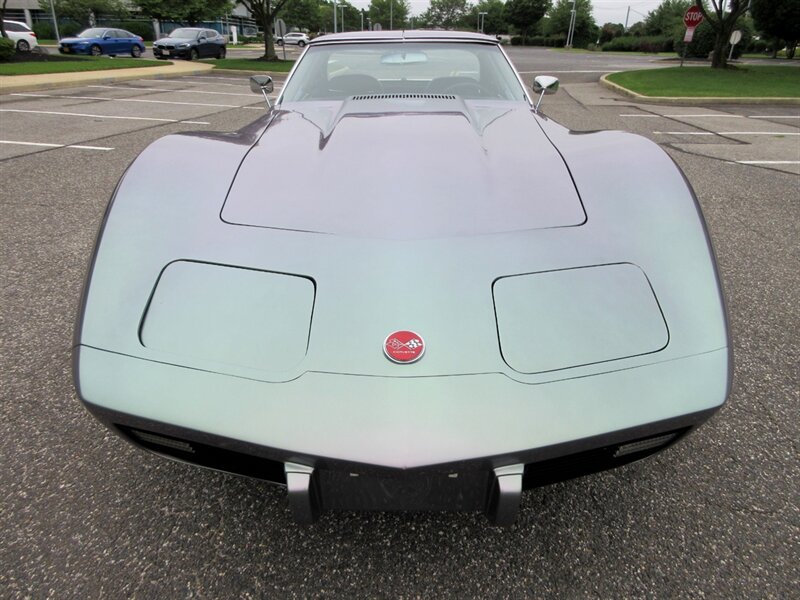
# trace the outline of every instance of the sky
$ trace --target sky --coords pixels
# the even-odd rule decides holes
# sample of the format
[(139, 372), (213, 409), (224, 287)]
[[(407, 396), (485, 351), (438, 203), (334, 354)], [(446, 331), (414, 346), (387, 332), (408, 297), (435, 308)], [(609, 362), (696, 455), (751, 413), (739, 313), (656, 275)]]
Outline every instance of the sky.
[[(629, 26), (643, 19), (648, 12), (653, 10), (660, 4), (662, 0), (592, 0), (593, 12), (596, 23), (601, 26), (608, 22), (625, 24), (628, 5), (631, 9), (628, 24)], [(410, 0), (412, 15), (418, 15), (422, 13), (428, 8), (429, 0)], [(350, 0), (352, 4), (358, 8), (367, 8), (370, 0)]]

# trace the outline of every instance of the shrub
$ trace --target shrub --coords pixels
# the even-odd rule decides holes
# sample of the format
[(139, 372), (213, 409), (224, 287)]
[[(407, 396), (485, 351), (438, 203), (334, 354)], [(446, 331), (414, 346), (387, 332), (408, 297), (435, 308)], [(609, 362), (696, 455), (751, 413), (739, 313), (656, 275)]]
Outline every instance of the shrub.
[(11, 39), (7, 38), (0, 38), (0, 62), (4, 61), (8, 61), (15, 53), (16, 48), (14, 43)]
[(87, 28), (77, 22), (69, 21), (70, 22), (59, 23), (59, 32), (62, 37), (73, 37), (82, 31)]
[(38, 39), (52, 40), (56, 38), (55, 32), (52, 24), (48, 22), (35, 22), (32, 28)]
[(685, 29), (676, 30), (676, 34), (674, 38), (674, 50), (679, 56), (682, 55), (684, 46), (687, 46), (686, 55), (687, 58), (699, 58), (706, 59), (713, 50), (715, 41), (715, 33), (713, 29), (707, 22), (702, 22), (695, 30), (692, 42), (686, 45), (683, 41)]
[(120, 21), (109, 24), (108, 26), (126, 30), (141, 37), (146, 41), (154, 41), (155, 37), (155, 32), (151, 22), (143, 21)]
[(674, 50), (674, 43), (671, 38), (664, 36), (621, 36), (603, 44), (601, 48), (605, 51), (640, 52), (669, 52)]
[(518, 46), (522, 45), (523, 39), (521, 36), (513, 36), (510, 42), (512, 46)]

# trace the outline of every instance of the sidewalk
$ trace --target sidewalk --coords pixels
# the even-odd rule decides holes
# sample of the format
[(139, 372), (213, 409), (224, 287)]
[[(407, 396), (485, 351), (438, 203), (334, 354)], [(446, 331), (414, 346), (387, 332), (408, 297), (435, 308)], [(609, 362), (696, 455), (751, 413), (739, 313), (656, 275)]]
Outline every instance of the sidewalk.
[(109, 83), (128, 80), (159, 78), (190, 75), (205, 73), (213, 70), (213, 65), (197, 62), (177, 61), (170, 64), (154, 67), (133, 68), (114, 70), (10, 76), (0, 76), (0, 93), (5, 93), (47, 89), (74, 85), (78, 86), (89, 83)]

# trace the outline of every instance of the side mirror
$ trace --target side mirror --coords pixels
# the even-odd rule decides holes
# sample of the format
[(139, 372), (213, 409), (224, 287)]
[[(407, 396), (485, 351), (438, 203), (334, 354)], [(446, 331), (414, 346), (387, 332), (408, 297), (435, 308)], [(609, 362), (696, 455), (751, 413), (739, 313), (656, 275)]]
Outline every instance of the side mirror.
[(268, 94), (273, 92), (274, 87), (272, 77), (265, 75), (254, 75), (250, 77), (250, 90), (255, 93), (260, 93), (264, 96), (267, 106), (271, 108), (271, 104), (268, 97)]
[(539, 106), (544, 95), (550, 95), (556, 93), (559, 87), (559, 81), (557, 78), (550, 76), (537, 76), (534, 80), (532, 88), (535, 93), (540, 95), (538, 100), (534, 108), (535, 112), (538, 112)]
[(198, 38), (198, 42), (204, 42), (206, 41), (206, 37), (202, 36)]

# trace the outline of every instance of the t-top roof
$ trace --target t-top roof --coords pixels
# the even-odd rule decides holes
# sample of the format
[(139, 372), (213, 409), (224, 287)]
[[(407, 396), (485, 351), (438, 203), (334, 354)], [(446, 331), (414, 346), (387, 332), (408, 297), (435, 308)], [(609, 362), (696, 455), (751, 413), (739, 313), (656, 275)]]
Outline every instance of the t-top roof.
[(347, 42), (373, 42), (406, 41), (464, 41), (495, 44), (499, 43), (495, 37), (483, 34), (467, 32), (435, 30), (393, 30), (391, 31), (356, 31), (323, 35), (311, 40), (310, 44), (314, 45), (319, 44)]

